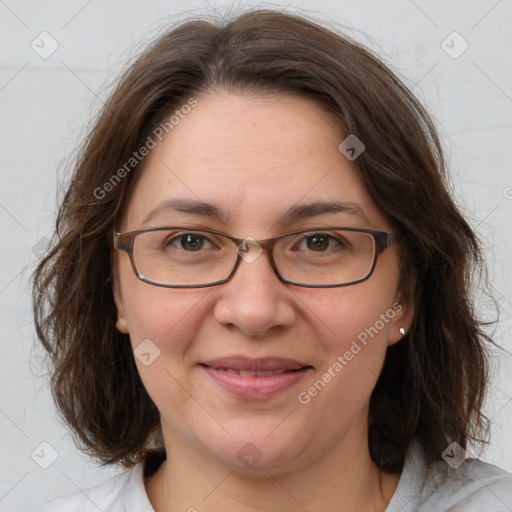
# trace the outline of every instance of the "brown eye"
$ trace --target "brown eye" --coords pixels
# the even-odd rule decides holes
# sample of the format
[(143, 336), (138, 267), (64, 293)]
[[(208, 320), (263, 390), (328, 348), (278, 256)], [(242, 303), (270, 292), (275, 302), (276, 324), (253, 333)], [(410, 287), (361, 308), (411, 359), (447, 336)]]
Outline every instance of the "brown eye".
[(204, 248), (207, 243), (209, 243), (208, 239), (205, 236), (194, 233), (184, 233), (173, 237), (167, 240), (166, 247), (170, 246), (176, 249), (181, 249), (188, 252), (197, 252)]
[(313, 251), (324, 251), (329, 247), (329, 243), (332, 237), (325, 235), (320, 234), (316, 234), (306, 238), (306, 242), (307, 248)]
[(195, 251), (199, 250), (203, 247), (204, 243), (204, 237), (192, 234), (188, 234), (180, 237), (180, 244), (183, 249), (188, 250)]

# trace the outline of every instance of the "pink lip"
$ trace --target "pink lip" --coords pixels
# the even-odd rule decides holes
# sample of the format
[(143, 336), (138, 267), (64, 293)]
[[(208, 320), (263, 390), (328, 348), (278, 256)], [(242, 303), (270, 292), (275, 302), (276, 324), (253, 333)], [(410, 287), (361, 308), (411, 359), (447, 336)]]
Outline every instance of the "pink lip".
[[(262, 400), (270, 398), (301, 380), (313, 367), (294, 360), (281, 358), (250, 359), (242, 357), (230, 357), (205, 362), (200, 365), (218, 385), (238, 398), (249, 400)], [(285, 370), (285, 373), (267, 376), (243, 376), (225, 371), (228, 369), (233, 370), (254, 371)]]

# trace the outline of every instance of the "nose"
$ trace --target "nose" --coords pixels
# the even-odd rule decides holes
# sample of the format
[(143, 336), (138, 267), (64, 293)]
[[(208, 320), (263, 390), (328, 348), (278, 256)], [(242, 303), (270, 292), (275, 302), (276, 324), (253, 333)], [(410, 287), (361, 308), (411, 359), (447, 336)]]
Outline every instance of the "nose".
[(263, 336), (273, 329), (293, 325), (296, 318), (296, 313), (293, 303), (293, 295), (286, 284), (280, 281), (271, 266), (268, 253), (264, 250), (254, 260), (251, 256), (251, 251), (258, 250), (253, 247), (246, 253), (246, 257), (241, 259), (239, 266), (230, 281), (221, 285), (219, 300), (215, 303), (214, 316), (217, 322), (232, 328), (238, 328), (244, 333), (251, 336)]

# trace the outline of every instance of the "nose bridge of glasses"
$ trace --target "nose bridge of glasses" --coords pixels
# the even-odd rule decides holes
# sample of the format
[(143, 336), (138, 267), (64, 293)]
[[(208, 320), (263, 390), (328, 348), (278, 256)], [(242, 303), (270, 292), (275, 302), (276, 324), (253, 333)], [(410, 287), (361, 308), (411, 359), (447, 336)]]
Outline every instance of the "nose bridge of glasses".
[(238, 242), (237, 248), (237, 252), (241, 253), (245, 253), (249, 251), (251, 247), (258, 252), (271, 250), (271, 249), (275, 242), (272, 239), (258, 240), (250, 236)]
[(275, 242), (273, 239), (257, 240), (253, 237), (250, 236), (242, 240), (239, 240), (237, 244), (236, 251), (237, 255), (247, 263), (252, 263), (266, 250), (269, 254), (270, 259), (272, 259), (271, 252)]
[[(277, 238), (258, 239), (258, 240), (251, 236), (249, 236), (244, 239), (236, 239), (232, 238), (232, 240), (236, 240), (236, 250), (237, 260), (231, 272), (231, 278), (237, 271), (242, 261), (247, 264), (251, 264), (261, 257), (262, 253), (267, 251), (267, 258), (263, 259), (267, 262), (264, 264), (265, 268), (268, 264), (270, 268), (269, 270), (276, 275), (278, 279), (281, 279), (280, 275), (273, 258), (273, 248), (277, 241)], [(253, 272), (254, 268), (250, 271)]]

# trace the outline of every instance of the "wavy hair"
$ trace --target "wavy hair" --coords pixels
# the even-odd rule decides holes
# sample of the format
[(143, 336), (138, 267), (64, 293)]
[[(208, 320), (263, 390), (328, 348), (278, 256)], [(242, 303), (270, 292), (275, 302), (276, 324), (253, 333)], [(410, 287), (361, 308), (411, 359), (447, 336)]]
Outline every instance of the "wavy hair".
[(478, 239), (451, 198), (441, 142), (429, 114), (399, 78), (371, 52), (355, 41), (301, 15), (268, 10), (245, 12), (227, 21), (196, 19), (177, 24), (148, 46), (122, 75), (77, 152), (72, 175), (59, 208), (52, 247), (39, 264), (33, 275), (33, 303), (37, 336), (49, 357), (52, 393), (60, 414), (71, 428), (79, 448), (104, 464), (120, 464), (127, 468), (163, 449), (159, 413), (139, 378), (128, 336), (116, 331), (116, 309), (113, 297), (112, 252), (108, 238), (122, 212), (134, 181), (142, 170), (141, 163), (130, 160), (169, 115), (196, 94), (218, 89), (255, 94), (291, 94), (303, 96), (330, 110), (346, 134), (355, 134), (367, 147), (356, 161), (358, 173), (370, 196), (402, 233), (400, 290), (416, 311), (408, 335), (387, 350), (383, 369), (370, 398), (368, 443), (373, 461), (386, 472), (400, 472), (409, 443), (416, 438), (422, 445), (428, 460), (436, 460), (452, 440), (466, 448), (468, 442), (485, 443), (490, 425), (482, 410), (488, 382), (487, 345), (493, 343), (476, 315), (470, 293), (482, 263)]

